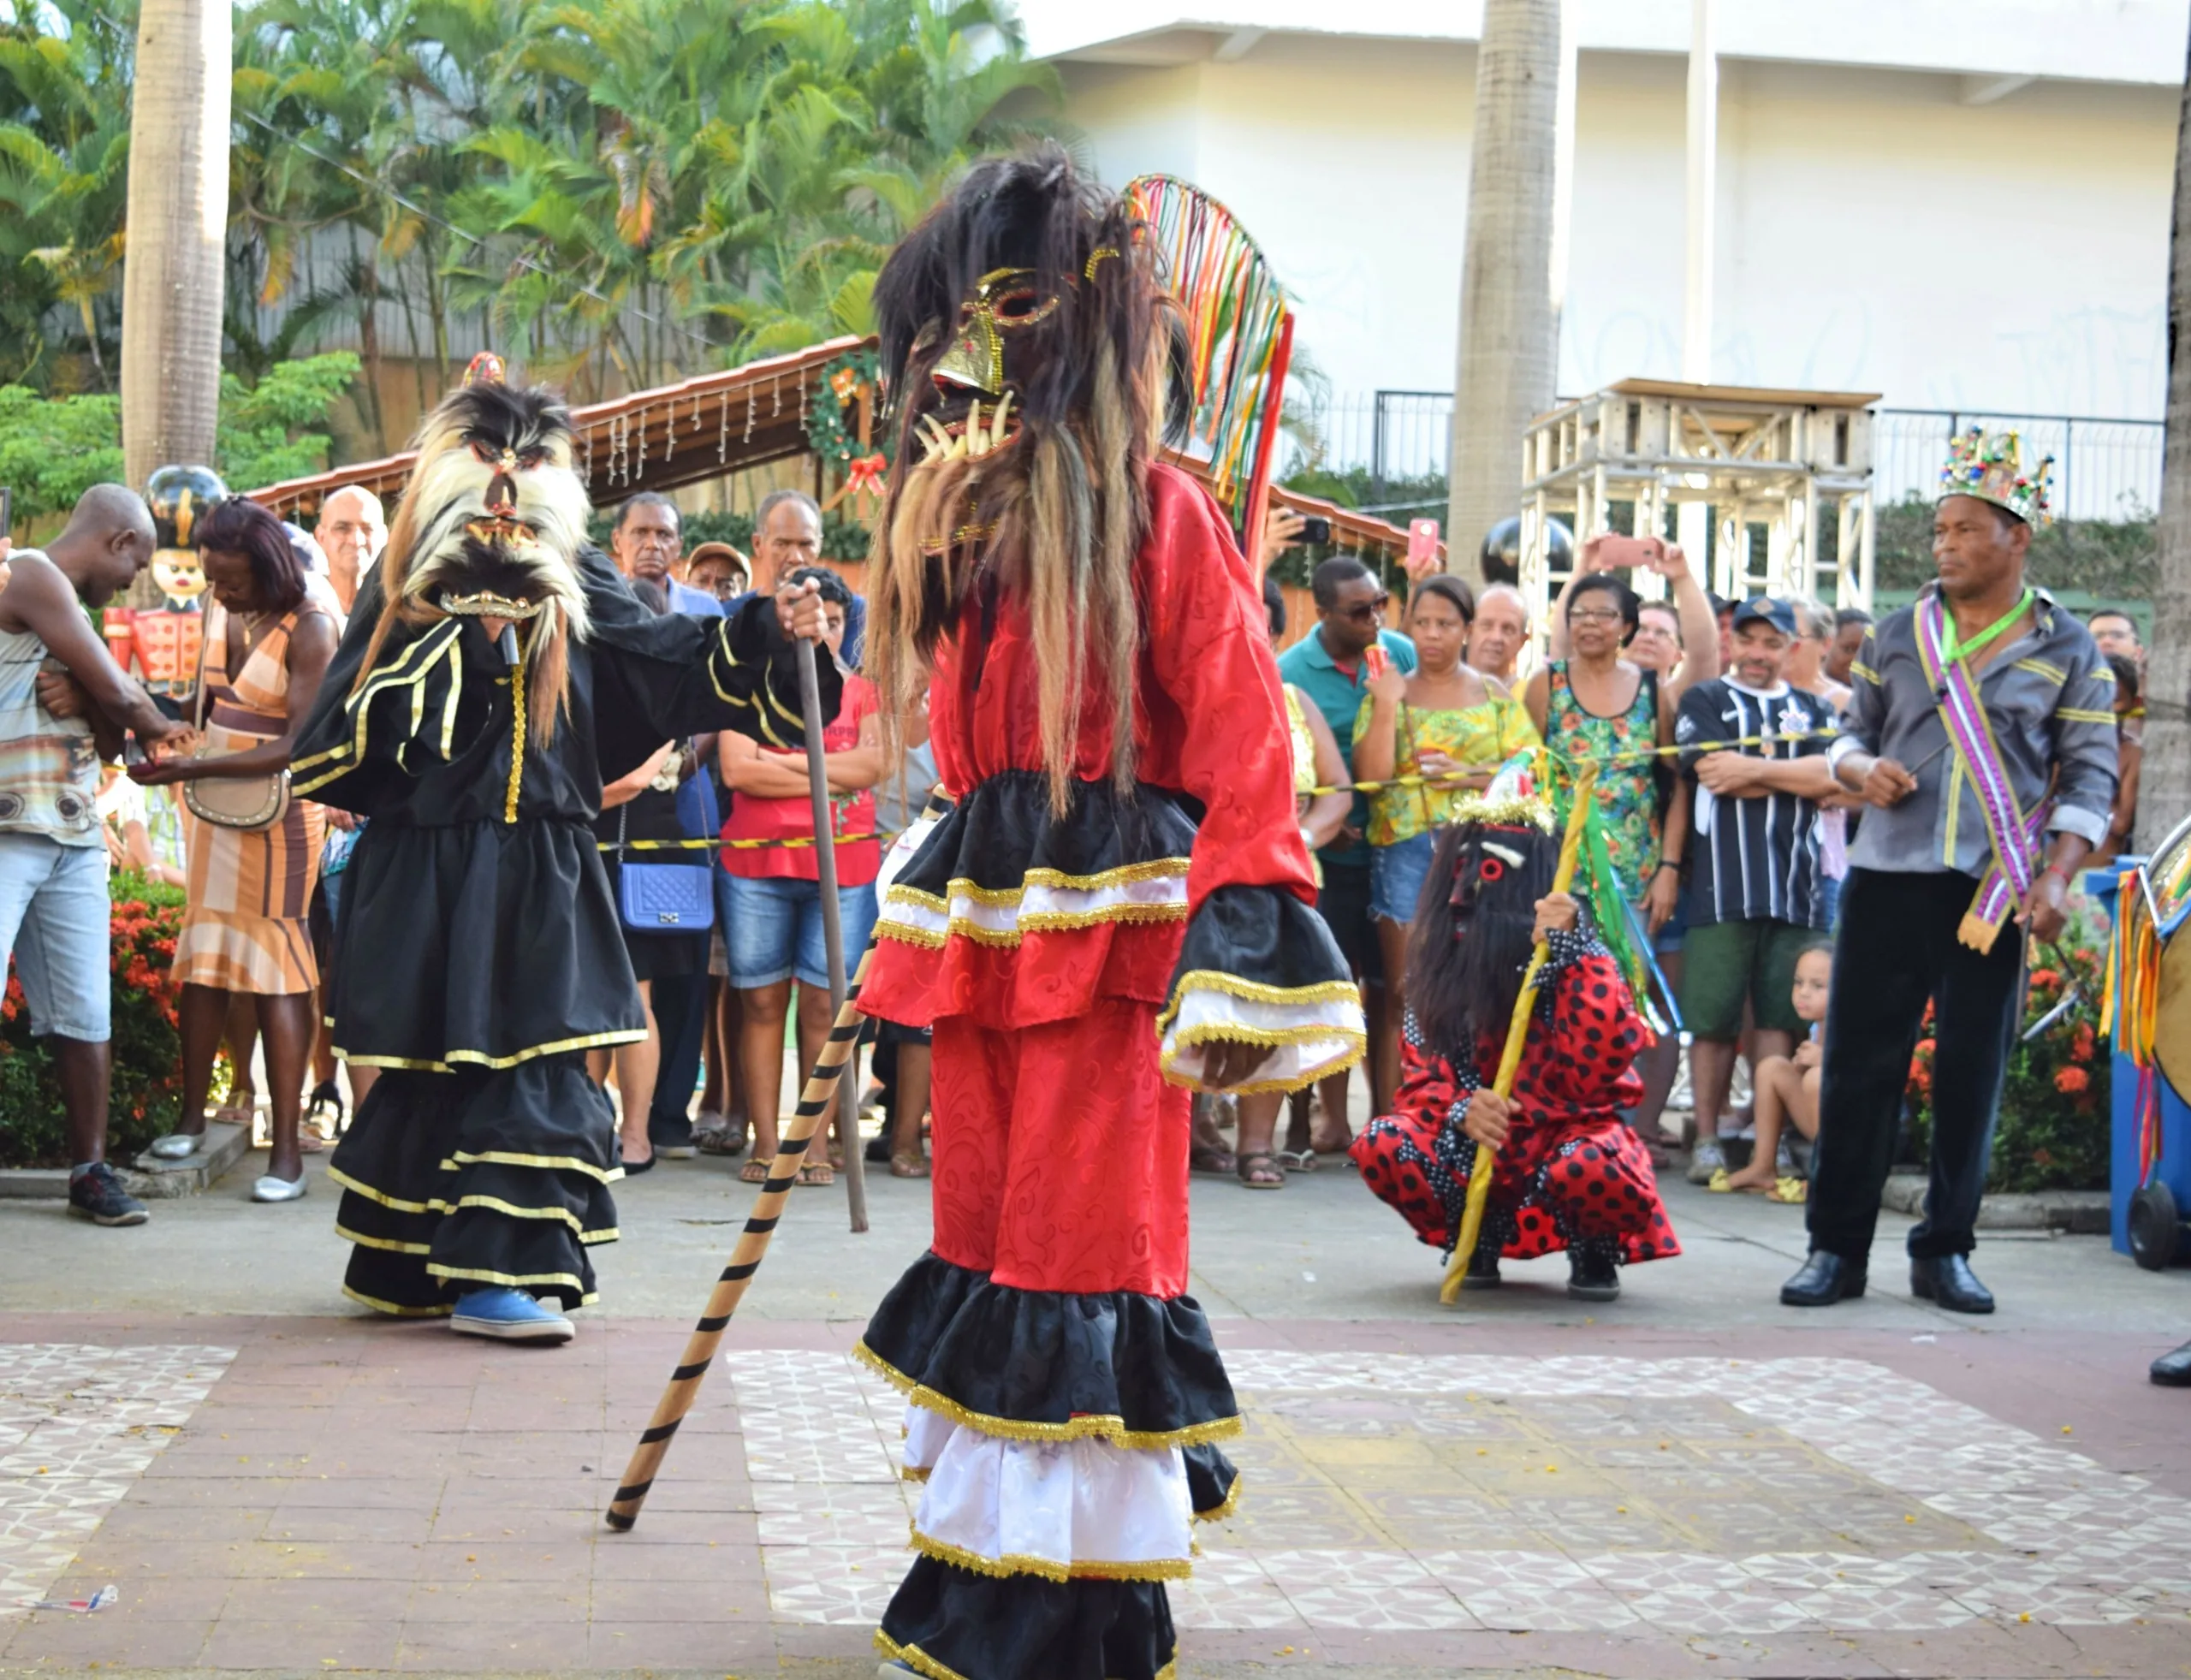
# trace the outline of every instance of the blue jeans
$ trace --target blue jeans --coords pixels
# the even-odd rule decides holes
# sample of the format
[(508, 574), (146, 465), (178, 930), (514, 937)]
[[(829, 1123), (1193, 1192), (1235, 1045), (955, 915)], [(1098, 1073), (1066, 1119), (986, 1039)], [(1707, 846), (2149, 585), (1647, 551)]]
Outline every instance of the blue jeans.
[[(816, 882), (782, 878), (750, 878), (724, 874), (718, 878), (723, 885), (724, 928), (732, 987), (740, 990), (757, 990), (795, 977), (803, 984), (826, 991), (829, 986), (819, 886)], [(840, 887), (839, 899), (843, 946), (848, 976), (870, 940), (878, 911), (874, 884)]]
[(111, 1038), (110, 1006), (109, 858), (104, 845), (68, 846), (35, 833), (0, 831), (0, 982), (10, 952), (28, 1004), (33, 1033), (97, 1043)]
[(1438, 836), (1434, 832), (1428, 832), (1387, 845), (1371, 848), (1371, 914), (1375, 917), (1388, 920), (1404, 927), (1411, 925), (1424, 883), (1431, 869)]

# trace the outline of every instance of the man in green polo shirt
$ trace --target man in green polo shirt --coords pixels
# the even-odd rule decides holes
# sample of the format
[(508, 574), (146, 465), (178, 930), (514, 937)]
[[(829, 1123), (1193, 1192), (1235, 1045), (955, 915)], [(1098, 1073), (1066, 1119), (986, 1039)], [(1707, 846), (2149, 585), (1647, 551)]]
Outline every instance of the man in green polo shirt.
[[(1389, 594), (1377, 577), (1357, 559), (1342, 555), (1317, 566), (1311, 580), (1318, 623), (1307, 637), (1279, 656), (1281, 680), (1301, 689), (1327, 721), (1351, 770), (1354, 724), (1369, 679), (1368, 650), (1379, 645), (1398, 668), (1412, 674), (1417, 665), (1415, 650), (1407, 637), (1382, 626)], [(1370, 849), (1366, 842), (1367, 799), (1358, 796), (1348, 823), (1333, 844), (1319, 853), (1324, 870), (1318, 907), (1363, 987), (1370, 1041), (1381, 1042), (1386, 1002), (1383, 970), (1370, 910)], [(1345, 1075), (1326, 1082), (1327, 1124), (1320, 1143), (1333, 1140), (1345, 1122)], [(1372, 1075), (1372, 1103), (1376, 1112), (1384, 1112), (1392, 1094), (1377, 1089)]]

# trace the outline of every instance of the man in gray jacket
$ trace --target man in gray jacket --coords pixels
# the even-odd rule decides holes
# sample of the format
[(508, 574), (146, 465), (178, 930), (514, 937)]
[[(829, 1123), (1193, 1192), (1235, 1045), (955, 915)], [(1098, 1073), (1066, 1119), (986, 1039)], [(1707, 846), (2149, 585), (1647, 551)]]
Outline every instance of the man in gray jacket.
[(2112, 673), (2082, 623), (2022, 577), (2034, 519), (2045, 517), (2045, 464), (2033, 478), (2018, 471), (2016, 437), (1973, 434), (1957, 440), (1935, 517), (1936, 584), (1874, 627), (1851, 668), (1855, 698), (1828, 759), (1839, 782), (1872, 805), (1852, 846), (1826, 1026), (1819, 1137), (1808, 1214), (1811, 1255), (1780, 1293), (1784, 1305), (1821, 1306), (1862, 1294), (1881, 1190), (1891, 1164), (1912, 1052), (1930, 1003), (1935, 1042), (1931, 1177), (1926, 1215), (1909, 1236), (1912, 1293), (1956, 1312), (1990, 1313), (1994, 1303), (1968, 1264), (2005, 1068), (2018, 1030), (2026, 935), (2046, 943), (2062, 932), (2069, 881), (2109, 824), (2117, 767)]

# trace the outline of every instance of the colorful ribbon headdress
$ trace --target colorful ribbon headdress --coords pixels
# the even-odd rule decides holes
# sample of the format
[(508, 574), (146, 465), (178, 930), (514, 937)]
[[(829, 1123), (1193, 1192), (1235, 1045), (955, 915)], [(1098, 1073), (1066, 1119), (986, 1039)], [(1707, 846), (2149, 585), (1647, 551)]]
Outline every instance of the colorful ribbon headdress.
[(2012, 430), (1990, 433), (1974, 425), (1951, 440), (1949, 457), (1941, 472), (1939, 497), (1966, 496), (1987, 502), (2035, 527), (2050, 520), (2049, 490), (2054, 457), (2044, 456), (2031, 474), (2022, 472), (2021, 434)]

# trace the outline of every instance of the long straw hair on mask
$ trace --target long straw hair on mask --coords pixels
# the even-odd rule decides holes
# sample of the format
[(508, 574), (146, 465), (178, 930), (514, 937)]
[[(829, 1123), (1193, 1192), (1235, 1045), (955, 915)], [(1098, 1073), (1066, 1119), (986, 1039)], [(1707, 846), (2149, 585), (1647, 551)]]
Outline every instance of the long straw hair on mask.
[[(956, 631), (977, 596), (1015, 603), (1027, 615), (1033, 643), (1042, 751), (1053, 811), (1062, 815), (1071, 802), (1081, 726), (1090, 709), (1108, 709), (1113, 785), (1131, 796), (1135, 779), (1134, 715), (1142, 617), (1132, 576), (1148, 521), (1148, 471), (1164, 429), (1185, 419), (1184, 334), (1179, 312), (1162, 289), (1141, 223), (1119, 199), (1079, 177), (1062, 148), (1050, 144), (979, 163), (892, 253), (875, 286), (882, 367), (900, 462), (872, 545), (867, 665), (882, 696), (893, 751), (927, 683), (940, 645)], [(1032, 270), (1036, 291), (1055, 306), (1029, 335), (1011, 372), (1017, 436), (996, 452), (925, 461), (918, 427), (934, 368), (958, 328), (960, 307), (983, 276), (1005, 268)]]

